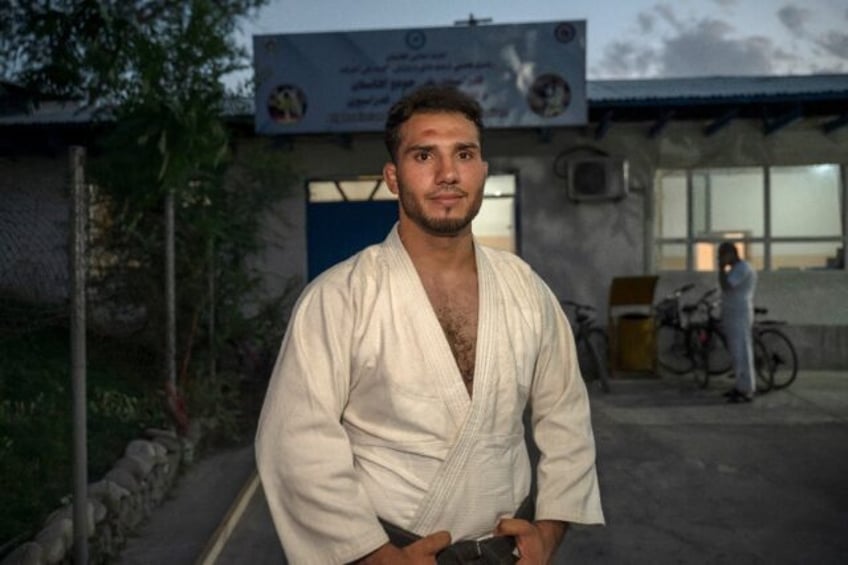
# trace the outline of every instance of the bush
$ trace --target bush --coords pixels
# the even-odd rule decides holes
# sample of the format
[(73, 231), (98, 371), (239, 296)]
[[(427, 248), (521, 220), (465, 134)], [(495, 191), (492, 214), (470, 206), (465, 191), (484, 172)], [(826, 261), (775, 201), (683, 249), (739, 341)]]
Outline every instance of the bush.
[[(64, 327), (50, 327), (0, 339), (0, 442), (0, 488), (3, 510), (0, 514), (0, 547), (20, 535), (34, 534), (49, 513), (61, 506), (62, 500), (72, 493), (73, 446), (72, 385), (70, 377), (69, 331)], [(99, 480), (122, 455), (127, 443), (140, 436), (146, 427), (165, 425), (164, 416), (156, 390), (159, 385), (159, 371), (150, 365), (151, 356), (143, 350), (129, 344), (100, 337), (88, 340), (87, 401), (88, 473), (90, 483)]]

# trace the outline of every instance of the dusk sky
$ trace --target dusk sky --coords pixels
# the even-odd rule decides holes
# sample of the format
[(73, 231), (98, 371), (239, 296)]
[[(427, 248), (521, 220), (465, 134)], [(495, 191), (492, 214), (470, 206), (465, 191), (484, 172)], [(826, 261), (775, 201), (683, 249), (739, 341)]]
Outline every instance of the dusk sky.
[(848, 73), (848, 3), (844, 0), (680, 0), (673, 2), (658, 2), (654, 0), (429, 0), (273, 0), (258, 16), (243, 27), (245, 44), (249, 47), (252, 34), (268, 34), (452, 26), (457, 20), (467, 20), (470, 15), (499, 24), (570, 20), (587, 20), (587, 76), (591, 79), (701, 76)]

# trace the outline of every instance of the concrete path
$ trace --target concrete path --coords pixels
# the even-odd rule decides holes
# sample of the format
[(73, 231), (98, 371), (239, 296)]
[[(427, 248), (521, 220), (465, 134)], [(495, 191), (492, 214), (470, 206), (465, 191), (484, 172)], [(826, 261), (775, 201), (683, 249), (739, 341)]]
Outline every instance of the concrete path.
[[(848, 373), (815, 372), (802, 374), (792, 388), (762, 396), (750, 405), (727, 405), (720, 394), (731, 382), (719, 380), (707, 390), (697, 390), (687, 378), (634, 378), (613, 380), (613, 393), (606, 395), (591, 389), (594, 427), (598, 446), (598, 463), (607, 527), (573, 527), (554, 563), (633, 564), (835, 564), (848, 562)], [(174, 521), (184, 522), (202, 514), (213, 515), (212, 503), (224, 497), (213, 479), (205, 497), (178, 493), (175, 502), (187, 497), (207, 511), (165, 516), (166, 525), (153, 527), (162, 507), (138, 541), (160, 547), (160, 559), (123, 561), (125, 564), (152, 563), (219, 565), (285, 563), (261, 489), (243, 489), (241, 498), (224, 511), (217, 510), (221, 519), (211, 538), (192, 543), (175, 531)], [(244, 462), (246, 450), (227, 453), (214, 465), (224, 471), (231, 467), (227, 459)], [(203, 491), (186, 476), (185, 488)], [(186, 536), (198, 534), (202, 528), (186, 529)], [(198, 551), (191, 558), (189, 546)]]
[(217, 529), (226, 521), (228, 509), (238, 498), (241, 490), (255, 469), (252, 445), (217, 450), (189, 467), (181, 477), (169, 497), (128, 541), (121, 554), (118, 565), (193, 565), (212, 539), (219, 535)]

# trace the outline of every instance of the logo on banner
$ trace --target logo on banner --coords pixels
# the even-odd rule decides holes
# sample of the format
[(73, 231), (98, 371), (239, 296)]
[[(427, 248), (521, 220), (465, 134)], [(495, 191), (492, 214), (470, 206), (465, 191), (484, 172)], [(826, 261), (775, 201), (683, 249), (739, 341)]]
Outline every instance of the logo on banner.
[(576, 37), (577, 33), (576, 29), (572, 24), (568, 23), (561, 23), (555, 28), (554, 35), (557, 41), (561, 43), (569, 43)]
[(307, 108), (307, 100), (305, 95), (301, 89), (294, 85), (286, 84), (282, 84), (273, 89), (267, 101), (267, 108), (269, 115), (274, 122), (284, 124), (296, 123), (302, 119), (306, 112)]
[(426, 36), (424, 32), (419, 30), (414, 30), (407, 33), (405, 40), (406, 44), (410, 49), (414, 50), (418, 50), (422, 48), (426, 45)]
[(527, 100), (530, 109), (536, 114), (545, 118), (554, 117), (564, 113), (571, 101), (571, 90), (568, 84), (561, 76), (554, 74), (543, 74), (536, 78), (528, 91)]

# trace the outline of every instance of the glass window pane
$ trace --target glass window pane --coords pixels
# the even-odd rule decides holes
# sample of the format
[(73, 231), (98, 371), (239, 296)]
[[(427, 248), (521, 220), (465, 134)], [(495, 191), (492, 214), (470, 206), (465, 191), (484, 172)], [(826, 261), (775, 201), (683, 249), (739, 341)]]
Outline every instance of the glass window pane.
[(516, 191), (516, 177), (513, 175), (491, 175), (487, 177), (484, 187), (484, 194), (487, 196), (501, 196), (514, 195)]
[(687, 233), (686, 174), (681, 171), (659, 171), (655, 185), (655, 237), (660, 238), (685, 238)]
[(514, 198), (507, 197), (499, 198), (484, 198), (479, 213), (472, 223), (472, 229), (475, 236), (480, 243), (515, 253), (514, 210)]
[(661, 243), (657, 245), (656, 258), (657, 269), (660, 271), (675, 271), (686, 270), (686, 244), (677, 244)]
[(379, 179), (367, 179), (365, 180), (357, 180), (343, 181), (339, 182), (339, 186), (349, 201), (365, 201), (370, 200), (372, 194), (379, 183)]
[(693, 221), (696, 235), (720, 232), (741, 232), (751, 236), (762, 236), (764, 232), (764, 179), (763, 170), (759, 168), (735, 168), (731, 169), (715, 169), (703, 170), (693, 173)]
[(397, 199), (396, 195), (391, 192), (388, 187), (384, 180), (380, 180), (379, 185), (377, 190), (374, 194), (372, 200), (395, 200)]
[(737, 244), (741, 256), (745, 258), (757, 271), (761, 271), (765, 268), (764, 257), (764, 243), (750, 243), (745, 245)]
[(716, 267), (717, 248), (718, 244), (713, 242), (696, 242), (694, 245), (694, 270), (699, 271), (714, 271)]
[(777, 237), (796, 236), (839, 236), (843, 233), (840, 218), (841, 203), (839, 196), (839, 169), (837, 165), (814, 165), (797, 167), (775, 167), (770, 170), (771, 204), (771, 225), (772, 235)]
[[(708, 272), (717, 270), (717, 250), (720, 242), (716, 241), (699, 241), (694, 244), (694, 270)], [(763, 243), (753, 243), (741, 241), (734, 241), (740, 257), (750, 262), (755, 269), (762, 270), (764, 266)], [(726, 237), (739, 237), (739, 234), (731, 234)]]
[(336, 183), (328, 181), (312, 181), (308, 183), (308, 198), (310, 202), (325, 202), (342, 201), (343, 197), (336, 185)]
[(802, 269), (845, 268), (841, 261), (842, 253), (840, 241), (820, 242), (772, 243), (771, 252), (772, 269)]

